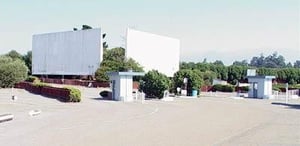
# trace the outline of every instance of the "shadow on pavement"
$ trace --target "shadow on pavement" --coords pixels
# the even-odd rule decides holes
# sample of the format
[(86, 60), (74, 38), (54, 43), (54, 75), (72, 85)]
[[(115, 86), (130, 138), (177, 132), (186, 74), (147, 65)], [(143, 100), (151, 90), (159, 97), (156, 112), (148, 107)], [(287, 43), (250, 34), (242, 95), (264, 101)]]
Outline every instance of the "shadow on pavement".
[(97, 100), (104, 101), (102, 100), (107, 101), (115, 101), (108, 97), (95, 97), (97, 98), (92, 98), (90, 99)]
[(270, 104), (277, 105), (285, 106), (292, 109), (299, 109), (300, 111), (300, 104), (295, 104), (283, 103), (277, 102), (273, 102)]

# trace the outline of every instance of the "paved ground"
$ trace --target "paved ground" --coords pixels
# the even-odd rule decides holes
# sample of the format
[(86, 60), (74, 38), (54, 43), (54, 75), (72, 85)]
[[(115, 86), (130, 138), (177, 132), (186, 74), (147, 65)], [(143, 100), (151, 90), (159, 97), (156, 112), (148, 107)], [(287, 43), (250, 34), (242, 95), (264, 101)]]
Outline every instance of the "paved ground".
[[(181, 98), (177, 98), (172, 102), (166, 102), (155, 100), (146, 100), (143, 105), (141, 102), (127, 103), (102, 100), (98, 98), (98, 94), (101, 89), (80, 88), (84, 96), (82, 103), (63, 103), (53, 99), (31, 94), (26, 91), (17, 89), (13, 91), (18, 97), (18, 101), (11, 101), (11, 89), (0, 89), (0, 114), (11, 113), (16, 117), (11, 121), (0, 123), (0, 141), (1, 145), (10, 146), (59, 145), (65, 146), (72, 145), (100, 145), (131, 146), (135, 145), (164, 146), (170, 145), (175, 146), (199, 145), (203, 146), (218, 145), (252, 145), (283, 146), (300, 145), (300, 101), (290, 101), (290, 104), (284, 104), (284, 101), (224, 98), (232, 95), (208, 97), (203, 97), (195, 99)], [(37, 116), (32, 117), (27, 113), (33, 109), (39, 109), (43, 112)]]

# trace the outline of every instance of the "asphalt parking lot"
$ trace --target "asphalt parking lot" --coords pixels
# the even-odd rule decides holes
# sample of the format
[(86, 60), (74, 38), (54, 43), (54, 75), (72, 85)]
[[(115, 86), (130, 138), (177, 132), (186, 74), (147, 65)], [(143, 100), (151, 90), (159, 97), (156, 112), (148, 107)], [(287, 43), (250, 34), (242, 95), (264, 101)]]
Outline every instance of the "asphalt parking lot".
[[(278, 100), (240, 99), (235, 99), (224, 96), (202, 97), (193, 99), (189, 98), (177, 98), (173, 101), (147, 100), (143, 103), (139, 102), (128, 103), (105, 100), (101, 99), (98, 94), (101, 89), (79, 87), (83, 94), (83, 100), (79, 103), (64, 103), (54, 99), (32, 94), (24, 90), (18, 89), (0, 89), (0, 114), (10, 113), (14, 115), (14, 119), (10, 121), (0, 123), (0, 139), (1, 145), (13, 146), (24, 145), (22, 146), (45, 145), (107, 145), (123, 146), (144, 145), (148, 146), (159, 145), (163, 146), (170, 145), (176, 145), (180, 146), (185, 145), (231, 145), (258, 145), (281, 146), (300, 145), (300, 100), (293, 100), (286, 104), (282, 101)], [(40, 115), (31, 116), (27, 113), (37, 109), (42, 111)], [(12, 102), (11, 97), (12, 94), (17, 95), (18, 100)]]

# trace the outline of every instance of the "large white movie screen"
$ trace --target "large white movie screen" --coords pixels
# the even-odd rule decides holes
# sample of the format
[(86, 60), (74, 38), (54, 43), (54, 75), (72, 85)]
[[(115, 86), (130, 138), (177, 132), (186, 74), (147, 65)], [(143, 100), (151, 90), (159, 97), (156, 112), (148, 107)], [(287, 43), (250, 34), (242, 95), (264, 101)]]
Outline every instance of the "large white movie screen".
[(95, 29), (91, 29), (74, 31), (52, 33), (33, 35), (32, 46), (32, 70), (33, 74), (38, 75), (93, 75), (99, 66), (102, 60), (103, 48), (102, 50), (101, 29), (99, 28)]
[(173, 77), (174, 73), (179, 70), (179, 62), (180, 40), (172, 38), (144, 32), (139, 31), (131, 29), (127, 29), (127, 33), (126, 56), (128, 58), (132, 58), (139, 63), (143, 67), (146, 72), (153, 69), (165, 74), (169, 77)]

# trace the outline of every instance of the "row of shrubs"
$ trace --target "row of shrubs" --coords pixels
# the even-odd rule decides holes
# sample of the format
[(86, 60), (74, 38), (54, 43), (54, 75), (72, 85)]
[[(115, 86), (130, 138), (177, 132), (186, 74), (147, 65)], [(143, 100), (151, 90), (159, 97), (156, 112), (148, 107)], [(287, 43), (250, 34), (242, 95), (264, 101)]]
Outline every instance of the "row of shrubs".
[(67, 101), (72, 102), (80, 102), (81, 100), (81, 93), (79, 89), (72, 87), (65, 87), (65, 89), (69, 90), (69, 100)]
[(214, 92), (218, 91), (223, 92), (234, 92), (235, 91), (235, 87), (231, 85), (226, 85), (216, 84), (218, 85), (214, 85), (212, 88), (213, 93)]
[[(225, 92), (233, 92), (235, 91), (235, 87), (231, 85), (214, 85), (211, 90), (214, 92), (216, 91)], [(286, 85), (281, 84), (279, 85), (274, 85), (272, 86), (272, 90), (285, 92), (285, 88), (284, 86)], [(249, 91), (249, 87), (240, 87), (236, 90), (238, 90), (242, 92), (247, 92)], [(292, 85), (288, 87), (290, 88), (288, 89), (300, 89), (300, 85)]]
[[(30, 91), (36, 94), (40, 94), (46, 96), (51, 96), (51, 97), (63, 99), (63, 101), (68, 102), (80, 102), (81, 100), (81, 93), (79, 89), (72, 87), (65, 87), (63, 88), (53, 87), (48, 84), (41, 82), (40, 82), (39, 78), (33, 76), (29, 76), (26, 81), (29, 82), (30, 82), (28, 87), (28, 85), (21, 85), (21, 84), (18, 86), (22, 86), (24, 87), (19, 87)], [(51, 93), (46, 93), (46, 92), (50, 92)]]
[[(285, 92), (286, 88), (285, 90), (286, 86), (285, 84), (276, 84), (272, 86), (273, 90), (278, 91), (280, 91)], [(292, 85), (288, 85), (289, 90), (294, 89), (300, 89), (300, 84), (296, 84)]]
[(32, 76), (28, 76), (26, 80), (27, 82), (38, 83), (40, 82), (40, 79), (38, 77)]

